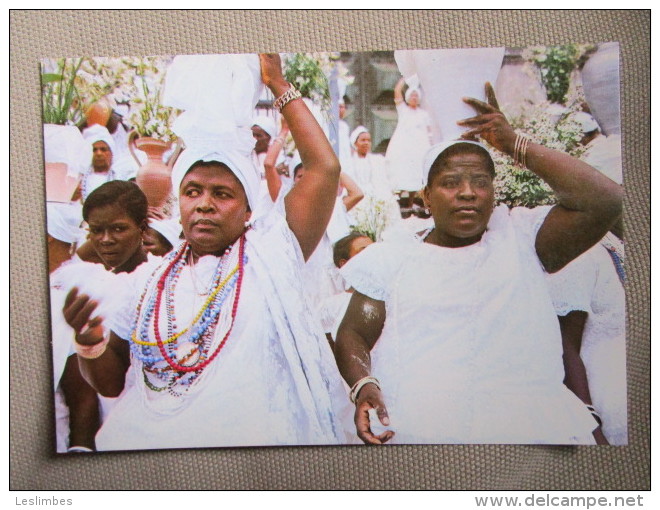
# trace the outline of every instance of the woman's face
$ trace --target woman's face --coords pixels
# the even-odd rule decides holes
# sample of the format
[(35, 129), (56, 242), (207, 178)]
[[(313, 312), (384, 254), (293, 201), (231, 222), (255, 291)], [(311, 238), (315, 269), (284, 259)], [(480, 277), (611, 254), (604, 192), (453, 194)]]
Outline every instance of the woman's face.
[(210, 165), (193, 167), (186, 175), (181, 183), (179, 198), (182, 228), (186, 239), (190, 244), (195, 254), (201, 256), (209, 254), (219, 255), (240, 237), (245, 230), (245, 222), (249, 220), (251, 214), (248, 205), (247, 197), (241, 183), (229, 169), (220, 163), (214, 163)]
[(410, 94), (407, 103), (410, 107), (415, 108), (419, 105), (419, 94), (415, 91)]
[(88, 237), (98, 255), (106, 266), (120, 270), (135, 257), (142, 254), (141, 245), (143, 231), (147, 224), (139, 225), (132, 219), (119, 204), (110, 204), (105, 206), (98, 207), (89, 211), (88, 218), (89, 233)]
[(359, 156), (364, 157), (370, 152), (371, 148), (371, 135), (367, 132), (365, 133), (361, 133), (358, 137), (355, 144), (357, 152)]
[(144, 232), (143, 237), (143, 241), (144, 249), (156, 256), (163, 256), (172, 250), (172, 246), (159, 232), (149, 226)]
[(487, 227), (494, 205), (494, 193), (493, 180), (486, 158), (478, 154), (467, 153), (454, 155), (448, 158), (443, 167), (433, 178), (424, 190), (424, 202), (429, 207), (435, 223), (435, 234), (440, 245), (450, 247), (458, 247), (470, 245), (478, 241)]

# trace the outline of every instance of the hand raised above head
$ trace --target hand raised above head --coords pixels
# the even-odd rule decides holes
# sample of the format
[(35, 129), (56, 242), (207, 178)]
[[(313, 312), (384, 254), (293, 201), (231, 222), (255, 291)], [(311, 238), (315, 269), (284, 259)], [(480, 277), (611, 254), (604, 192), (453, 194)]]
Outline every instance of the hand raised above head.
[(497, 149), (508, 154), (512, 153), (515, 144), (516, 134), (500, 110), (492, 85), (488, 81), (485, 85), (485, 93), (488, 103), (474, 98), (464, 98), (463, 101), (474, 108), (478, 115), (470, 118), (458, 121), (457, 124), (469, 128), (462, 136), (463, 139), (472, 140), (476, 140), (479, 136)]
[(276, 53), (263, 53), (259, 55), (261, 70), (261, 77), (264, 84), (268, 87), (272, 89), (272, 87), (286, 82), (282, 73), (282, 65), (280, 56)]

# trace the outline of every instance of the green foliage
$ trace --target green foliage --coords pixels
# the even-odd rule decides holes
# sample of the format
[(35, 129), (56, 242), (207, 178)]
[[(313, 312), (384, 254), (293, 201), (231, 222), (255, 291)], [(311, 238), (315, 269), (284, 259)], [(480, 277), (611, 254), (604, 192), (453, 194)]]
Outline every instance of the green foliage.
[(525, 51), (523, 57), (535, 64), (540, 72), (541, 83), (545, 86), (548, 100), (555, 103), (564, 104), (569, 87), (571, 74), (586, 56), (594, 47), (590, 45), (567, 44), (559, 46), (543, 47), (532, 47)]
[(76, 77), (84, 59), (62, 59), (52, 62), (46, 62), (42, 64), (42, 103), (44, 123), (63, 125), (75, 124), (81, 120), (83, 106), (76, 85)]
[(302, 96), (310, 99), (316, 103), (325, 111), (329, 111), (330, 99), (330, 94), (327, 76), (322, 67), (319, 59), (312, 55), (301, 53), (297, 53), (286, 56), (284, 62), (284, 75), (286, 80), (292, 84), (301, 92)]

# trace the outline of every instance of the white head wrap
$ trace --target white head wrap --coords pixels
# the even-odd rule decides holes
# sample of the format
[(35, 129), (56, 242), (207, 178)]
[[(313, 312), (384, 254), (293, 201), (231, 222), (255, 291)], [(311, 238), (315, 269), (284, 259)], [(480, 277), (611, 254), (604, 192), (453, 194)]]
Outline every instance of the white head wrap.
[(83, 137), (89, 142), (90, 146), (99, 141), (105, 142), (109, 147), (113, 155), (115, 151), (115, 144), (114, 140), (112, 136), (109, 132), (106, 127), (95, 124), (83, 130)]
[(581, 127), (583, 133), (589, 133), (600, 128), (595, 119), (589, 114), (585, 112), (577, 112), (572, 116), (573, 120), (577, 122)]
[(47, 202), (47, 231), (49, 235), (63, 242), (71, 244), (77, 241), (83, 231), (79, 226), (82, 218), (76, 213), (79, 210), (69, 204)]
[(423, 167), (423, 186), (426, 186), (428, 182), (428, 176), (432, 166), (439, 156), (448, 148), (455, 145), (465, 143), (475, 145), (482, 148), (489, 156), (491, 160), (493, 159), (485, 145), (474, 141), (466, 140), (451, 140), (453, 141), (442, 142), (431, 147), (427, 152), (424, 158)]
[(177, 193), (184, 176), (197, 161), (223, 163), (234, 173), (243, 186), (251, 209), (255, 209), (259, 194), (260, 177), (250, 158), (255, 142), (251, 129), (253, 125), (253, 112), (262, 88), (258, 55), (196, 55), (175, 57), (168, 70), (163, 98), (163, 104), (183, 110), (173, 125), (173, 131), (184, 140), (186, 148), (177, 160), (172, 173), (173, 188)]
[(180, 237), (182, 230), (181, 225), (178, 221), (173, 219), (165, 220), (159, 220), (149, 219), (149, 226), (165, 237), (173, 247), (177, 246), (181, 240)]
[(273, 140), (277, 135), (277, 128), (274, 120), (271, 118), (264, 115), (261, 115), (254, 118), (253, 122), (253, 126), (255, 125), (259, 127), (265, 131)]
[(356, 148), (355, 145), (359, 136), (364, 133), (369, 133), (368, 129), (366, 127), (362, 126), (358, 126), (351, 132), (350, 136), (350, 140), (353, 147)]
[(422, 93), (420, 88), (416, 87), (410, 87), (406, 90), (405, 95), (405, 99), (406, 103), (408, 103), (413, 92), (416, 92), (418, 96), (418, 100), (421, 101), (422, 97)]
[(92, 150), (91, 146), (82, 135), (77, 127), (73, 126), (65, 126), (49, 124), (45, 124), (43, 128), (44, 130), (44, 155), (46, 163), (63, 163), (67, 165), (67, 175), (76, 177), (80, 174), (84, 173), (89, 167), (92, 156)]

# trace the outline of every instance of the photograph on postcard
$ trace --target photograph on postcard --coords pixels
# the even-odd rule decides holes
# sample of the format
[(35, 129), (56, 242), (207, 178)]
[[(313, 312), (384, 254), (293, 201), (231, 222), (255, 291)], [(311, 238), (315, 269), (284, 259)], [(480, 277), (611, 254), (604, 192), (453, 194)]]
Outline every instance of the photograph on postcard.
[(289, 445), (438, 444), (627, 444), (622, 207), (618, 42), (520, 48), (487, 48), (308, 53), (62, 58), (41, 61), (48, 253), (57, 452)]

